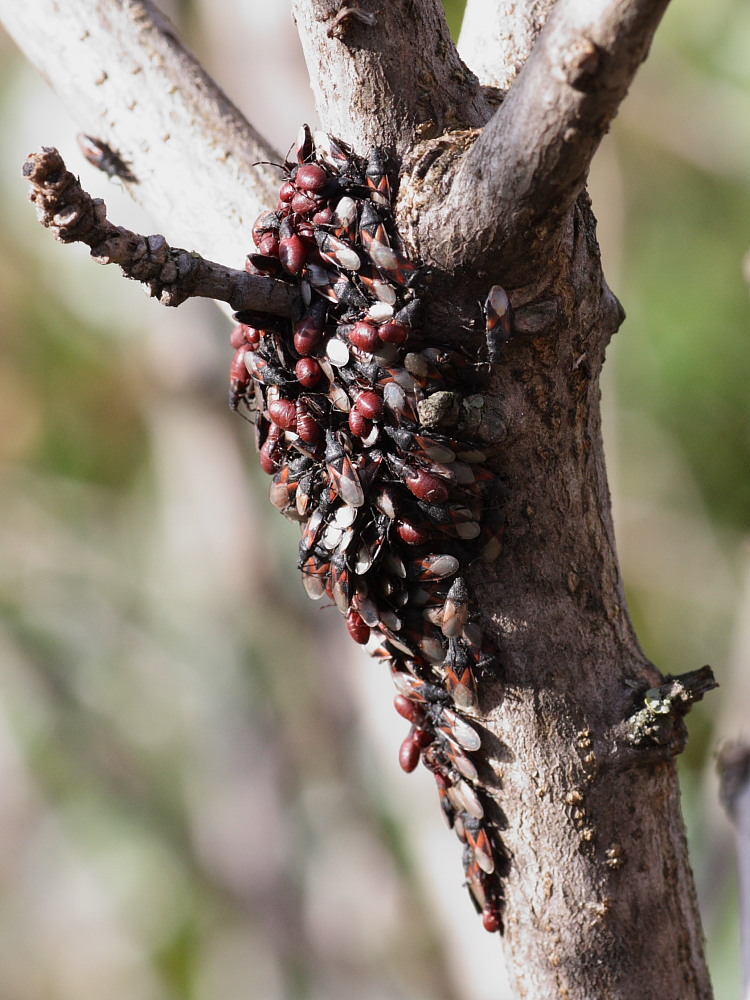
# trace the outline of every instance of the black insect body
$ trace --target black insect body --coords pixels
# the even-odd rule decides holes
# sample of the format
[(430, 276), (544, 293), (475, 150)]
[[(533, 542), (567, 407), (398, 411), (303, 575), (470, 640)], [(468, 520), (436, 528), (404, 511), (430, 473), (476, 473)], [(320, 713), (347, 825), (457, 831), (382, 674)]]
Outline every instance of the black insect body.
[(370, 192), (370, 198), (376, 205), (390, 210), (391, 200), (390, 184), (385, 167), (385, 160), (381, 150), (376, 147), (371, 152), (366, 169), (365, 174)]
[[(271, 503), (302, 527), (298, 564), (307, 593), (314, 601), (326, 597), (342, 612), (351, 638), (389, 666), (397, 691), (395, 708), (411, 726), (399, 750), (400, 766), (409, 773), (422, 762), (435, 776), (443, 814), (463, 842), (467, 887), (488, 931), (502, 930), (501, 843), (486, 822), (484, 798), (471, 754), (480, 748), (480, 735), (465, 715), (478, 708), (477, 677), (496, 668), (495, 650), (475, 618), (464, 573), (471, 561), (498, 556), (504, 527), (497, 476), (486, 467), (484, 452), (461, 431), (467, 391), (477, 393), (477, 359), (451, 347), (436, 345), (420, 333), (419, 266), (398, 251), (391, 210), (392, 188), (380, 149), (363, 161), (338, 139), (301, 126), (275, 209), (261, 214), (251, 231), (258, 252), (249, 255), (247, 268), (299, 284), (306, 312), (295, 324), (259, 326), (260, 316), (239, 314), (230, 340), (235, 351), (230, 377), (232, 407), (254, 411), (261, 466), (272, 478)], [(510, 333), (510, 312), (505, 292), (494, 285), (485, 306), (489, 355), (499, 357)]]
[(82, 153), (88, 162), (111, 177), (118, 177), (131, 183), (137, 183), (137, 179), (126, 162), (106, 143), (87, 134), (81, 133), (77, 135), (77, 142)]

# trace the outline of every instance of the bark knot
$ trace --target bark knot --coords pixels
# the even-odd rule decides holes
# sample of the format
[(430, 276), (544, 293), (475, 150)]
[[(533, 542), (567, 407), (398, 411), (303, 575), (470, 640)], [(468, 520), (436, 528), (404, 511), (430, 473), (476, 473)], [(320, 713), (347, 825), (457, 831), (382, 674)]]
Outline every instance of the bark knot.
[(582, 35), (569, 47), (562, 60), (561, 68), (567, 83), (575, 89), (584, 92), (591, 90), (602, 65), (602, 50), (588, 36)]
[(694, 704), (702, 699), (705, 694), (718, 686), (710, 666), (705, 667), (674, 677), (667, 677), (662, 685), (646, 689), (637, 700), (634, 710), (620, 727), (619, 742), (641, 753), (643, 762), (654, 757), (663, 759), (675, 756), (684, 751), (687, 741), (687, 729), (683, 720)]

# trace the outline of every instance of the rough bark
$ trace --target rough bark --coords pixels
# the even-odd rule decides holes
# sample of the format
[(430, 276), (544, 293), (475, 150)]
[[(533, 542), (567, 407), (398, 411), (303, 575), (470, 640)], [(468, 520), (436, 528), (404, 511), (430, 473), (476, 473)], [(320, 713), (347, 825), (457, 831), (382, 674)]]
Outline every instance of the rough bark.
[(418, 247), (427, 262), (451, 270), (457, 247), (461, 247), (461, 269), (484, 271), (487, 280), (516, 285), (528, 279), (536, 262), (538, 272), (547, 271), (546, 255), (562, 232), (562, 225), (585, 181), (591, 159), (626, 93), (638, 66), (645, 56), (668, 0), (634, 0), (626, 4), (613, 0), (596, 8), (582, 0), (558, 0), (510, 92), (467, 154), (446, 169), (433, 149), (430, 153), (431, 186), (441, 185), (444, 197), (422, 206), (415, 224)]
[[(492, 117), (493, 99), (460, 64), (434, 0), (359, 5), (342, 18), (340, 5), (318, 0), (295, 8), (313, 78), (322, 124), (364, 152), (376, 141), (404, 162), (398, 210), (404, 239), (432, 268), (425, 295), (428, 322), (438, 338), (478, 344), (484, 320), (477, 295), (499, 279), (510, 293), (515, 333), (492, 375), (479, 431), (508, 487), (505, 548), (493, 568), (476, 568), (469, 580), (484, 628), (496, 635), (503, 667), (481, 690), (479, 774), (494, 804), (493, 820), (508, 850), (505, 951), (520, 997), (704, 1000), (711, 996), (672, 760), (684, 745), (683, 714), (712, 683), (705, 673), (667, 682), (638, 646), (626, 608), (615, 548), (600, 431), (599, 379), (605, 348), (624, 316), (601, 273), (594, 220), (583, 185), (590, 160), (647, 49), (666, 2), (611, 1), (595, 12), (579, 0), (560, 0), (503, 105)], [(525, 8), (529, 45), (547, 6), (530, 2)], [(501, 67), (493, 82), (505, 85), (516, 77), (516, 65)]]
[[(344, 4), (337, 0), (294, 0), (293, 7), (312, 83), (318, 114), (328, 130), (364, 152), (377, 143), (391, 153), (403, 154), (418, 134), (424, 137), (439, 135), (449, 129), (481, 126), (487, 119), (490, 108), (476, 77), (461, 61), (452, 41), (439, 0), (394, 0), (386, 4), (369, 1)], [(359, 15), (337, 21), (343, 11), (356, 11)]]
[[(700, 924), (679, 811), (677, 778), (669, 757), (679, 748), (632, 744), (621, 736), (622, 723), (638, 713), (646, 691), (662, 680), (640, 650), (628, 616), (616, 558), (600, 432), (599, 377), (605, 345), (622, 317), (601, 276), (590, 208), (582, 197), (547, 272), (547, 286), (510, 292), (517, 309), (517, 326), (542, 317), (543, 327), (516, 334), (495, 373), (482, 430), (510, 487), (504, 551), (491, 571), (479, 566), (471, 580), (485, 626), (494, 628), (502, 654), (504, 672), (483, 690), (484, 744), (490, 749), (483, 776), (495, 795), (497, 821), (512, 860), (508, 880), (506, 952), (521, 997), (709, 997), (711, 993), (701, 953)], [(431, 302), (435, 324), (471, 314), (470, 296), (454, 281), (449, 299)]]

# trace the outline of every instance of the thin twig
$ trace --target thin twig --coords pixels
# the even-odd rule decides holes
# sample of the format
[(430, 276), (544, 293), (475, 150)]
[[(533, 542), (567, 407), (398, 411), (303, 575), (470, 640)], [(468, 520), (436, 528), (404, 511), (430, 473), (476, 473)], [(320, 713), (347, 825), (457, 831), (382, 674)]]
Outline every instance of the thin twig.
[(106, 217), (106, 207), (102, 199), (93, 199), (67, 169), (57, 149), (46, 147), (38, 153), (30, 154), (22, 171), (31, 184), (30, 200), (35, 204), (39, 220), (61, 243), (82, 242), (90, 247), (92, 256), (99, 264), (118, 263), (126, 277), (142, 282), (163, 305), (176, 306), (191, 297), (206, 297), (228, 302), (233, 309), (287, 316), (293, 316), (298, 308), (298, 292), (295, 286), (270, 278), (254, 275), (206, 260), (198, 254), (170, 246), (161, 235), (143, 236), (112, 224)]

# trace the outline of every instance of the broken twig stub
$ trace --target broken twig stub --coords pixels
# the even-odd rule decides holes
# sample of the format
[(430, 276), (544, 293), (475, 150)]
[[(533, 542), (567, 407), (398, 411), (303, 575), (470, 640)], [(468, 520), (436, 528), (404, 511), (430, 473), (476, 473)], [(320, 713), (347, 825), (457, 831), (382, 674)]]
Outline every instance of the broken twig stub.
[(206, 297), (228, 302), (234, 311), (247, 310), (290, 317), (295, 315), (298, 308), (298, 292), (289, 285), (271, 278), (255, 275), (206, 260), (195, 252), (171, 247), (162, 235), (144, 236), (113, 224), (107, 219), (105, 202), (85, 192), (76, 177), (68, 171), (58, 150), (44, 146), (41, 151), (30, 155), (24, 164), (23, 173), (31, 184), (30, 199), (36, 206), (38, 219), (62, 243), (81, 242), (90, 247), (92, 257), (100, 264), (117, 263), (126, 276), (145, 285), (150, 295), (165, 305), (176, 306), (191, 297)]

